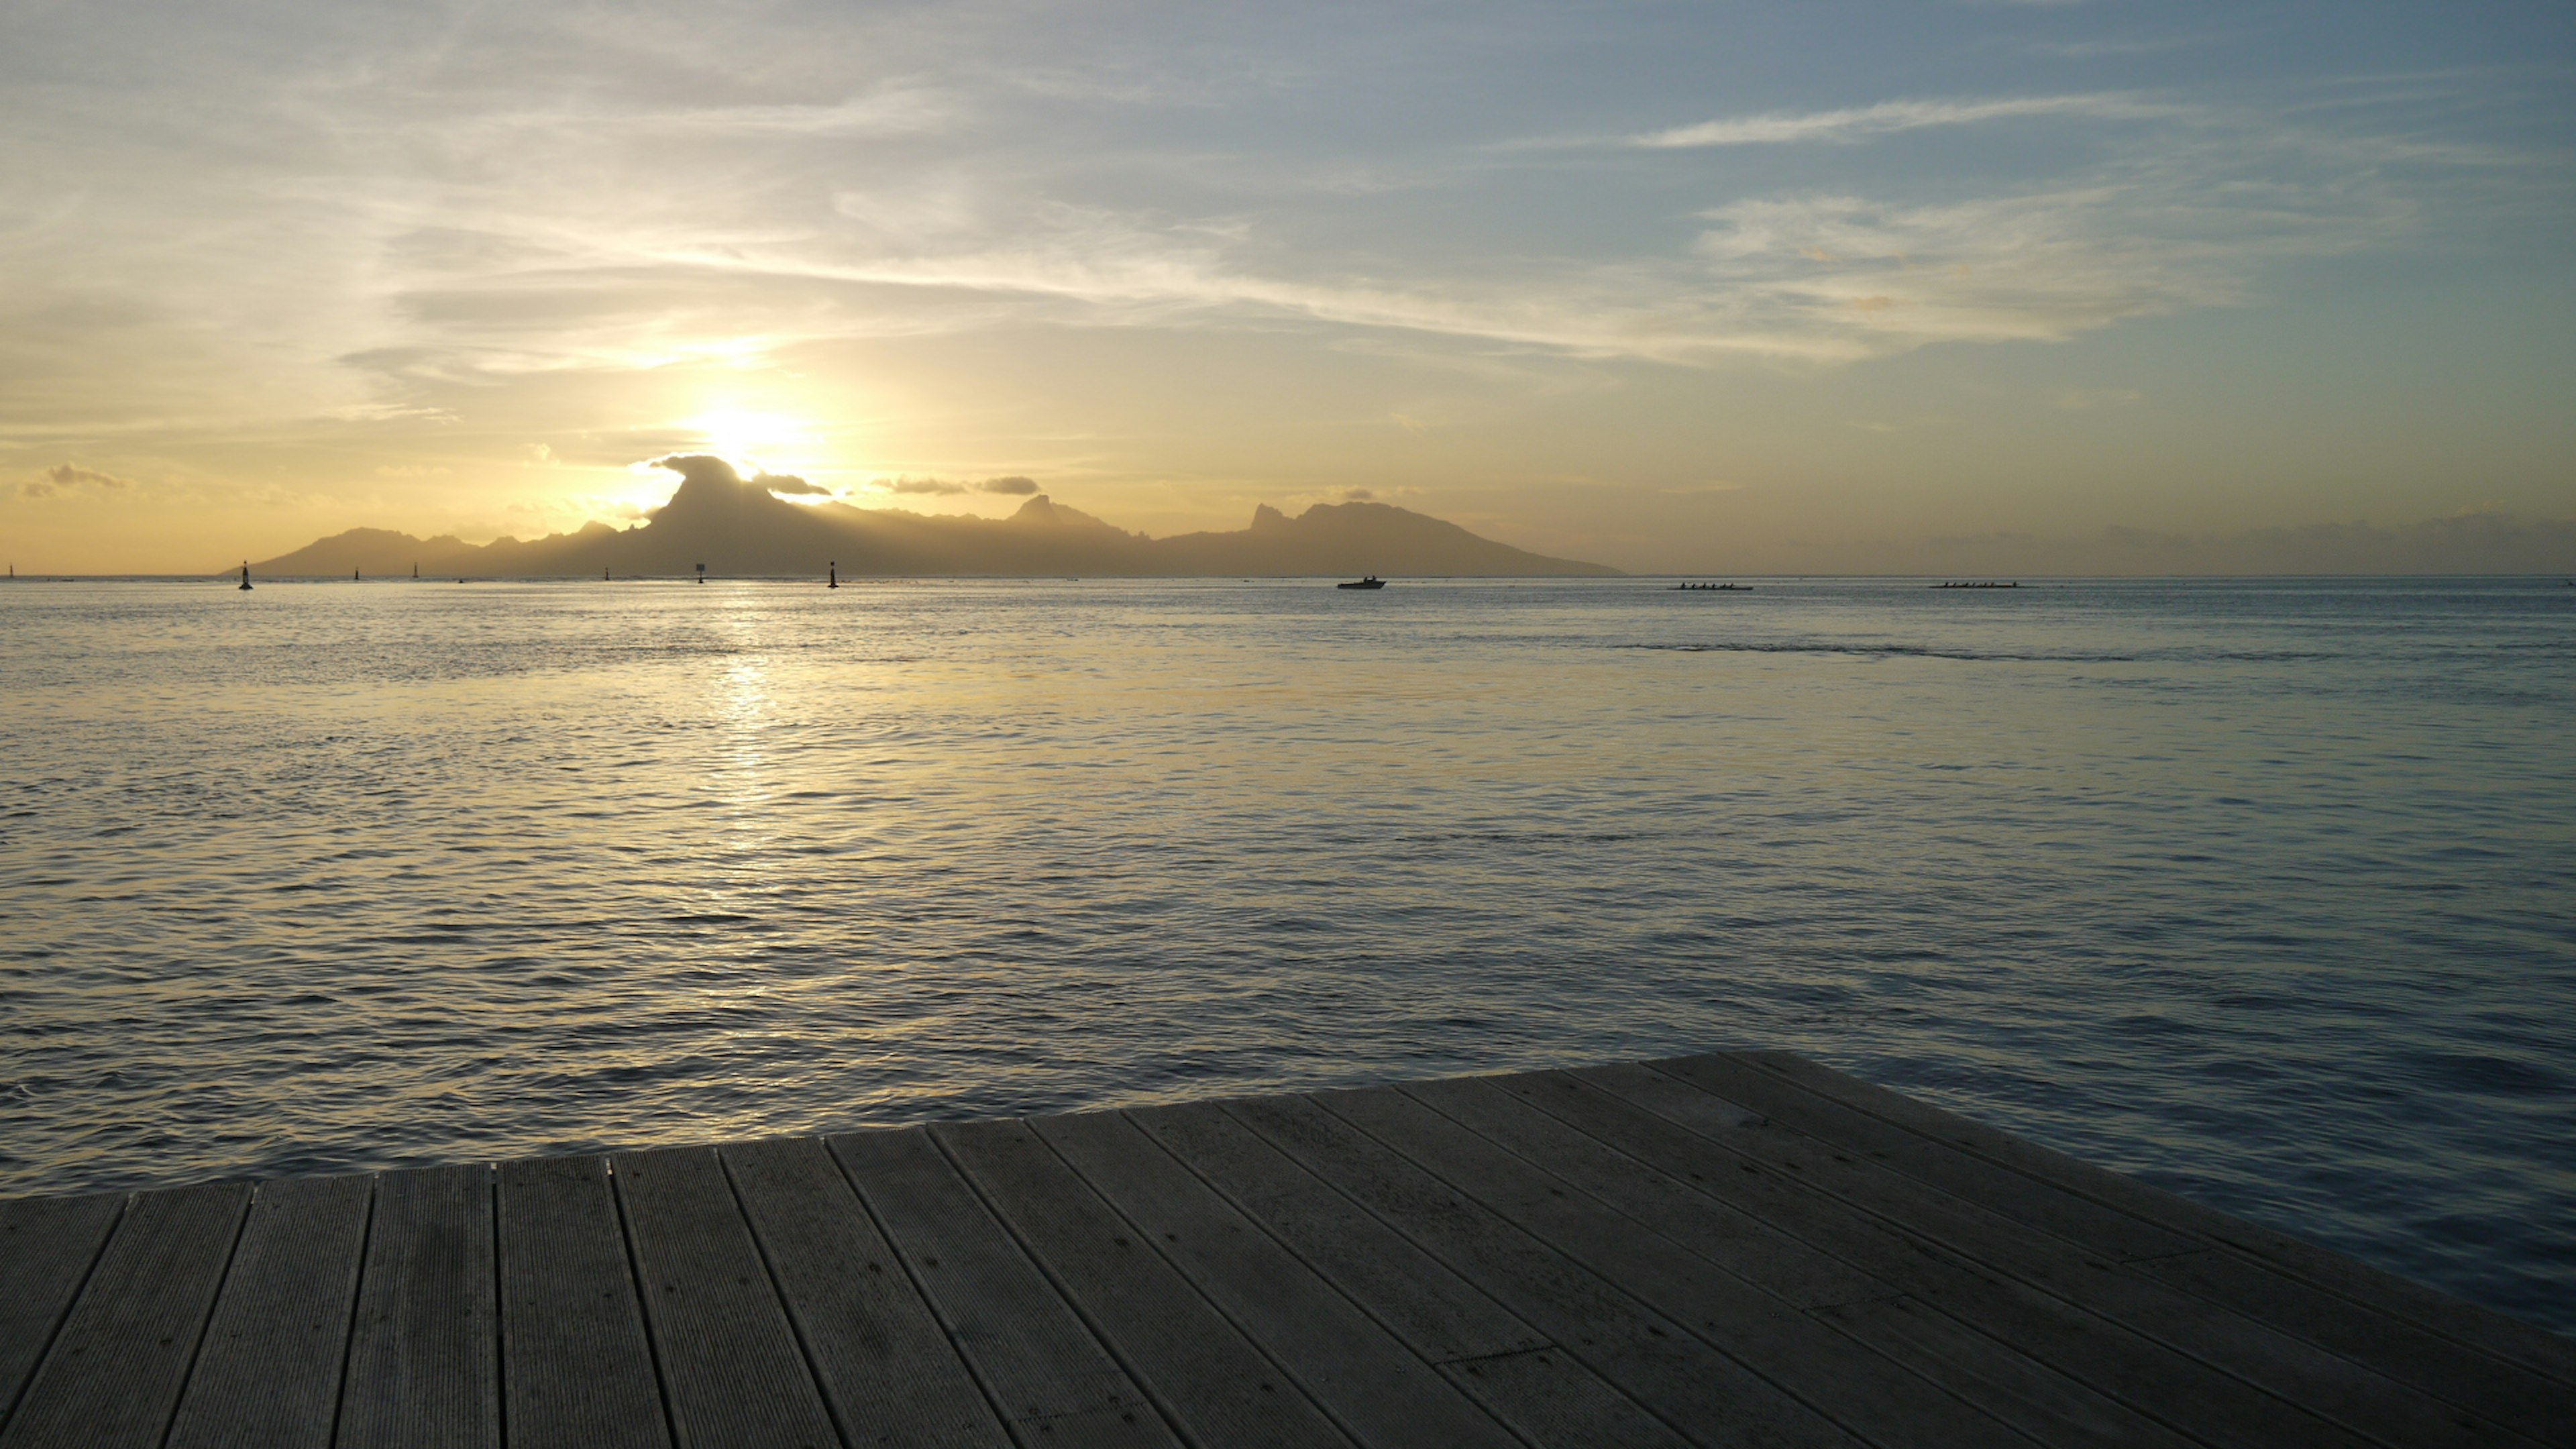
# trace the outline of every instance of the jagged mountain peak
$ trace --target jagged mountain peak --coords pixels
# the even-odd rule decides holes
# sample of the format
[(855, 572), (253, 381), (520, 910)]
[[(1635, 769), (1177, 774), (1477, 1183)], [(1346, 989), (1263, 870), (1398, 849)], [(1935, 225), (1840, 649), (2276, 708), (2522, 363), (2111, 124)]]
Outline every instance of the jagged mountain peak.
[(763, 473), (748, 479), (723, 458), (693, 453), (658, 460), (681, 477), (670, 498), (640, 525), (623, 531), (595, 521), (574, 532), (525, 542), (506, 539), (478, 548), (450, 537), (426, 541), (384, 529), (353, 530), (252, 567), (270, 575), (398, 574), (417, 564), (425, 575), (507, 576), (690, 575), (701, 562), (715, 575), (817, 576), (830, 564), (846, 575), (1303, 575), (1334, 574), (1519, 576), (1616, 573), (1604, 566), (1538, 555), (1484, 539), (1456, 525), (1394, 506), (1363, 501), (1312, 506), (1294, 518), (1264, 503), (1246, 530), (1149, 539), (1036, 492), (1002, 520), (872, 509), (835, 502), (816, 507), (787, 502), (778, 494), (824, 494), (801, 478)]

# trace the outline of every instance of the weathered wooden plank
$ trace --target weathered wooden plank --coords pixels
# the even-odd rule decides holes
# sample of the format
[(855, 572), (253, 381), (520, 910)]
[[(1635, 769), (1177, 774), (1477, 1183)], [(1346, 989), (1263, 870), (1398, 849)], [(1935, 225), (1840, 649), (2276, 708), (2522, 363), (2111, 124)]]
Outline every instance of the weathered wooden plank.
[(348, 1356), (337, 1443), (343, 1449), (489, 1449), (501, 1442), (491, 1173), (486, 1166), (470, 1165), (387, 1173), (378, 1179)]
[(2005, 1425), (1939, 1384), (1814, 1318), (1625, 1214), (1601, 1197), (1494, 1144), (1401, 1091), (1381, 1089), (1320, 1094), (1320, 1105), (1520, 1230), (1680, 1325), (1727, 1357), (1864, 1440), (1979, 1449), (2014, 1438)]
[(821, 1142), (809, 1136), (740, 1143), (719, 1150), (822, 1389), (847, 1444), (920, 1444), (941, 1449), (1002, 1449), (1011, 1439), (922, 1295)]
[(719, 1150), (839, 1425), (848, 1444), (923, 1446), (927, 1449), (1002, 1449), (1010, 1440), (948, 1336), (820, 1141), (808, 1138), (727, 1145)]
[(127, 1200), (124, 1194), (87, 1195), (0, 1201), (0, 1428), (4, 1428), (23, 1391), (104, 1246)]
[[(1535, 1085), (1494, 1079), (1464, 1079), (1401, 1089), (1466, 1127), (1692, 1250), (1770, 1286), (1848, 1334), (2044, 1443), (2181, 1444), (2180, 1437), (2004, 1344), (1897, 1297), (1897, 1289), (1715, 1197), (1704, 1188), (1707, 1170), (1684, 1163), (1670, 1174), (1518, 1098), (1506, 1087)], [(1818, 1211), (1846, 1213), (1840, 1204), (1818, 1199)]]
[(1179, 1442), (1145, 1396), (1022, 1252), (923, 1130), (868, 1132), (829, 1139), (829, 1146), (1011, 1426), (1023, 1439), (1043, 1434), (1049, 1443), (1171, 1446)]
[(1688, 1328), (1641, 1303), (1338, 1117), (1311, 1098), (1267, 1098), (1226, 1104), (1239, 1119), (1554, 1339), (1556, 1343), (1689, 1437), (1703, 1443), (1851, 1444), (1857, 1441), (1830, 1420), (1692, 1335)]
[[(2139, 1413), (2215, 1445), (2357, 1445), (2358, 1437), (2157, 1342), (2034, 1289), (1983, 1272), (1803, 1182), (1807, 1163), (1831, 1158), (1821, 1145), (1767, 1128), (1759, 1117), (1640, 1066), (1497, 1079), (1496, 1086), (1666, 1170), (1688, 1173), (1697, 1186), (1845, 1260)], [(1726, 1138), (1757, 1151), (1765, 1134), (1782, 1139), (1773, 1161), (1729, 1149)], [(1940, 1354), (1947, 1340), (1926, 1339), (1922, 1350)]]
[(232, 1250), (251, 1190), (242, 1184), (211, 1185), (135, 1194), (0, 1438), (6, 1449), (67, 1449), (71, 1446), (158, 1446), (166, 1431)]
[(819, 1449), (839, 1443), (836, 1432), (716, 1153), (710, 1147), (622, 1154), (611, 1159), (612, 1180), (624, 1212), (676, 1441), (684, 1449)]
[(1467, 1449), (1508, 1449), (1519, 1442), (1498, 1422), (1121, 1114), (1092, 1113), (1036, 1119), (1030, 1124), (1091, 1186), (1362, 1443), (1391, 1449), (1431, 1443)]
[(502, 1374), (505, 1432), (512, 1449), (558, 1446), (663, 1446), (671, 1440), (616, 1205), (603, 1160), (587, 1156), (524, 1160), (500, 1164), (497, 1175), (497, 1246), (500, 1271)]
[(1951, 1147), (1820, 1097), (1733, 1057), (1718, 1055), (1646, 1063), (1737, 1104), (1938, 1189), (2116, 1262), (2158, 1257), (2208, 1246), (2196, 1236), (2169, 1230), (2094, 1200), (1972, 1160)]
[(1626, 1213), (1800, 1308), (1897, 1297), (1899, 1290), (1744, 1212), (1696, 1190), (1682, 1180), (1698, 1173), (1668, 1174), (1515, 1097), (1494, 1078), (1469, 1078), (1403, 1086), (1398, 1090), (1527, 1161), (1580, 1184)]
[(1212, 1103), (1129, 1111), (1125, 1116), (1271, 1236), (1492, 1413), (1537, 1444), (1573, 1449), (1618, 1449), (1622, 1446), (1676, 1445), (1687, 1441), (1588, 1367), (1560, 1351), (1540, 1332)]
[(2191, 1449), (2193, 1440), (2096, 1390), (1981, 1332), (1929, 1301), (1903, 1297), (1823, 1306), (1812, 1314), (1930, 1377), (2035, 1442), (2056, 1449)]
[[(1656, 1070), (1749, 1107), (1829, 1148), (1814, 1170), (1835, 1191), (1887, 1192), (1911, 1232), (1940, 1223), (1941, 1243), (1991, 1268), (2078, 1303), (2367, 1437), (2397, 1436), (2403, 1444), (2476, 1446), (2494, 1443), (2501, 1426), (2285, 1333), (2122, 1268), (2118, 1259), (2055, 1228), (2034, 1228), (2034, 1217), (2064, 1223), (2113, 1211), (2034, 1182), (2024, 1211), (2009, 1215), (1981, 1206), (1913, 1172), (1901, 1172), (1880, 1157), (1902, 1159), (1967, 1186), (1982, 1174), (1957, 1153), (1725, 1058), (1694, 1058), (1656, 1065)], [(2168, 1234), (2190, 1251), (2216, 1252), (2193, 1241)]]
[(330, 1444), (340, 1397), (343, 1369), (374, 1187), (372, 1176), (262, 1182), (255, 1195), (167, 1441), (170, 1449), (283, 1449)]
[[(2198, 1295), (2311, 1336), (2331, 1332), (2335, 1349), (2397, 1375), (2419, 1366), (2437, 1381), (2471, 1395), (2473, 1408), (2533, 1394), (2465, 1361), (2453, 1344), (2576, 1387), (2576, 1342), (2118, 1174), (1785, 1052), (1747, 1052), (1734, 1056), (1818, 1094), (2029, 1178), (2035, 1178), (2177, 1232), (2196, 1235), (2257, 1261), (2194, 1281)], [(2576, 1422), (2563, 1397), (2545, 1396), (2535, 1408), (2540, 1424)], [(2419, 1330), (2413, 1333), (2372, 1324), (2373, 1318), (2392, 1318)], [(2284, 1277), (2309, 1285), (2307, 1294), (2285, 1289)]]
[(2543, 1443), (2576, 1426), (2576, 1390), (2547, 1376), (2385, 1315), (2223, 1251), (2180, 1255), (2132, 1264), (2130, 1270), (2236, 1310)]
[(1694, 1442), (1608, 1383), (1594, 1369), (1559, 1347), (1547, 1347), (1480, 1358), (1453, 1360), (1439, 1366), (1440, 1374), (1508, 1421), (1530, 1444), (1548, 1449), (1679, 1449)]
[(1301, 1388), (1217, 1310), (1022, 1121), (934, 1126), (930, 1134), (1186, 1439), (1199, 1443), (1309, 1449), (1348, 1449), (1349, 1440)]
[(1226, 1113), (1223, 1103), (1131, 1109), (1128, 1118), (1258, 1221), (1310, 1265), (1375, 1314), (1394, 1333), (1434, 1364), (1532, 1351), (1552, 1346), (1549, 1338)]

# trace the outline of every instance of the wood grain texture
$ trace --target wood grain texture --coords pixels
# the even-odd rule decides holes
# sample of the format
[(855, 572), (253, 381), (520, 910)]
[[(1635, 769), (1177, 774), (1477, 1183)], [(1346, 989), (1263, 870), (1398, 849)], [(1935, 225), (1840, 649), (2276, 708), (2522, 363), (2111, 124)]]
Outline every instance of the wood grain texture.
[(2158, 1258), (2138, 1264), (2139, 1271), (2541, 1439), (2576, 1420), (2576, 1349), (2568, 1341), (2099, 1168), (1785, 1053), (1742, 1053), (1735, 1059), (1978, 1160), (1996, 1173), (1983, 1188), (1964, 1183), (1978, 1202), (2008, 1211), (2015, 1198), (2013, 1177), (2029, 1177), (2227, 1250)]
[(828, 1143), (1017, 1438), (1060, 1443), (1173, 1446), (1180, 1443), (1143, 1393), (983, 1204), (923, 1129), (833, 1137)]
[(684, 1148), (615, 1156), (611, 1176), (625, 1214), (650, 1330), (677, 1440), (683, 1449), (823, 1449), (839, 1439), (714, 1148)]
[(1291, 1449), (1348, 1449), (1350, 1442), (1305, 1392), (1157, 1252), (1143, 1232), (1109, 1206), (1023, 1121), (938, 1126), (931, 1133), (1019, 1241), (1181, 1433), (1192, 1442)]
[(62, 1449), (160, 1445), (228, 1263), (251, 1189), (245, 1184), (218, 1184), (135, 1194), (0, 1438), (6, 1449)]
[(491, 1449), (501, 1443), (492, 1170), (475, 1164), (389, 1173), (378, 1178), (348, 1355), (336, 1443), (344, 1449)]
[[(1993, 1338), (1902, 1297), (1896, 1287), (1724, 1200), (1728, 1174), (1703, 1161), (1706, 1149), (1676, 1128), (1670, 1134), (1685, 1144), (1680, 1160), (1659, 1161), (1654, 1139), (1619, 1121), (1616, 1104), (1594, 1095), (1554, 1104), (1595, 1130), (1556, 1117), (1524, 1098), (1548, 1096), (1554, 1073), (1517, 1078), (1473, 1079), (1405, 1087), (1403, 1091), (1529, 1161), (1542, 1164), (1638, 1222), (1737, 1271), (2033, 1437), (2052, 1443), (2180, 1443), (2174, 1433)], [(1801, 1224), (1812, 1231), (1816, 1215), (1848, 1216), (1839, 1204), (1810, 1195)]]
[[(1989, 1208), (1931, 1178), (1969, 1189), (1982, 1184), (1982, 1168), (1935, 1165), (1933, 1157), (1948, 1150), (1724, 1058), (1700, 1058), (1656, 1065), (1656, 1070), (1764, 1113), (1776, 1138), (1783, 1127), (1825, 1150), (1807, 1156), (1810, 1179), (1848, 1200), (1880, 1197), (1894, 1220), (2002, 1276), (2033, 1286), (2198, 1360), (2362, 1438), (2468, 1449), (2494, 1444), (2502, 1430), (2498, 1424), (2228, 1309), (2209, 1304), (2128, 1269), (2122, 1256), (2070, 1235), (2108, 1210), (2089, 1202), (2079, 1211), (2059, 1189), (2032, 1183), (2020, 1209)], [(2135, 1243), (2134, 1237), (2099, 1225), (2082, 1230)], [(2209, 1251), (2193, 1241), (2167, 1234), (2184, 1251)], [(1897, 1161), (1914, 1164), (1921, 1172), (1899, 1171)]]
[(644, 1327), (619, 1214), (604, 1162), (597, 1157), (567, 1157), (503, 1163), (497, 1174), (497, 1249), (500, 1269), (504, 1423), (510, 1449), (585, 1449), (589, 1446), (666, 1446), (670, 1440), (657, 1372)]
[(368, 1176), (266, 1182), (258, 1187), (167, 1442), (170, 1449), (322, 1449), (330, 1444), (342, 1386), (344, 1362), (375, 1182)]
[(1535, 1444), (1587, 1449), (1688, 1442), (1597, 1373), (1555, 1348), (1545, 1335), (1238, 1121), (1220, 1103), (1130, 1111), (1128, 1118), (1284, 1247), (1486, 1410)]
[(0, 1201), (0, 1429), (4, 1429), (28, 1382), (97, 1259), (127, 1200), (123, 1193)]
[(1321, 1449), (1633, 1449), (1704, 1445), (2206, 1449), (2505, 1449), (2576, 1442), (2576, 1346), (1787, 1055), (1735, 1053), (1301, 1096), (302, 1181), (0, 1203), (0, 1449), (81, 1445), (518, 1449), (549, 1446)]
[(1322, 1093), (1319, 1104), (1527, 1234), (1688, 1331), (1763, 1381), (1865, 1440), (1969, 1448), (2010, 1441), (2006, 1425), (1930, 1378), (1868, 1346), (1619, 1210), (1598, 1179), (1559, 1177), (1502, 1148), (1398, 1090)]
[(1119, 1113), (1097, 1113), (1032, 1120), (1031, 1125), (1143, 1238), (1277, 1361), (1283, 1370), (1362, 1443), (1387, 1449), (1420, 1444), (1453, 1445), (1465, 1449), (1506, 1449), (1516, 1442), (1508, 1431), (1362, 1310)]
[(999, 1449), (1011, 1441), (955, 1347), (824, 1146), (811, 1138), (728, 1145), (720, 1153), (839, 1427), (850, 1445), (919, 1445), (934, 1449)]
[(1685, 1435), (1698, 1442), (1841, 1445), (1860, 1442), (1830, 1420), (1694, 1336), (1688, 1328), (1635, 1299), (1478, 1201), (1363, 1133), (1312, 1098), (1266, 1098), (1227, 1105), (1238, 1119), (1551, 1337), (1570, 1356), (1584, 1363)]
[[(2154, 1188), (2149, 1185), (1785, 1052), (1731, 1053), (1736, 1059), (1941, 1142), (2176, 1231), (2230, 1246), (2280, 1274), (2300, 1279), (2366, 1314), (2403, 1319), (2487, 1355), (2576, 1387), (2576, 1342), (2271, 1229)], [(2258, 1285), (2249, 1291), (2258, 1300), (2265, 1290)]]

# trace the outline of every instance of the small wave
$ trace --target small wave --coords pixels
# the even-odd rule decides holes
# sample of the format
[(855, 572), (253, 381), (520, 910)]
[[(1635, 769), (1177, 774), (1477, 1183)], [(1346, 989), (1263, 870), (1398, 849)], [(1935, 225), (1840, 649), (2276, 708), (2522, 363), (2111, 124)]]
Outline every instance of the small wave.
[(1983, 662), (2102, 663), (2291, 662), (2332, 658), (2329, 654), (2312, 651), (2155, 650), (2124, 652), (1979, 650), (1896, 643), (1868, 644), (1815, 641), (1727, 641), (1703, 643), (1624, 643), (1610, 647), (1661, 652), (1849, 655), (1863, 657), (1914, 657)]

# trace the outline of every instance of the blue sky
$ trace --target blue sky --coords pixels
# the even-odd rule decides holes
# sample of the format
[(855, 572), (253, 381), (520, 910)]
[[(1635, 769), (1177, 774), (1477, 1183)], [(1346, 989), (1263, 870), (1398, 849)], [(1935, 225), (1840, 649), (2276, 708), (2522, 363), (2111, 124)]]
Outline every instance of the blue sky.
[(196, 569), (361, 524), (490, 536), (632, 517), (668, 485), (642, 461), (702, 447), (810, 478), (855, 503), (1001, 512), (999, 496), (894, 491), (897, 481), (1031, 475), (1060, 500), (1158, 534), (1366, 492), (1529, 546), (1656, 570), (1941, 569), (1955, 557), (2081, 572), (2112, 528), (2207, 540), (2334, 522), (2397, 529), (2469, 511), (2546, 524), (2575, 515), (2576, 10), (2563, 5), (1810, 4), (1806, 5), (77, 6), (20, 2), (0, 76), (0, 541), (35, 568)]

